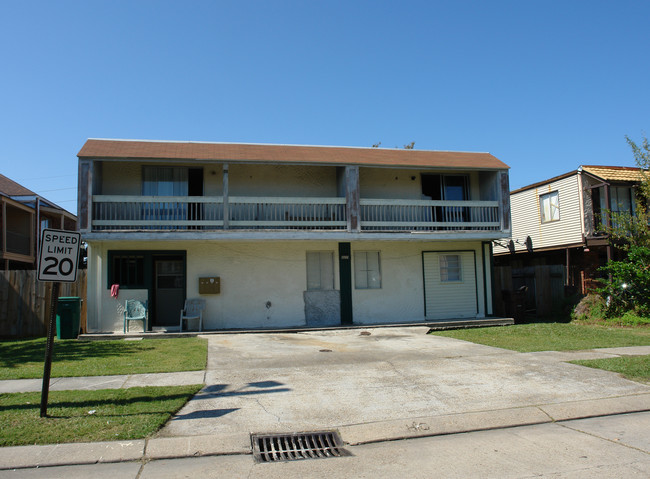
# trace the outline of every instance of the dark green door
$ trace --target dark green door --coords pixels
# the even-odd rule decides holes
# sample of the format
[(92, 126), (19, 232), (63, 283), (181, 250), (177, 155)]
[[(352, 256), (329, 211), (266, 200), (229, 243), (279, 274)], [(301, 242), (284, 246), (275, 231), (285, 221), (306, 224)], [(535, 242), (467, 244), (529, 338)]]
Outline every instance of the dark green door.
[(351, 257), (351, 248), (350, 243), (339, 243), (339, 263), (340, 285), (341, 315), (341, 325), (353, 325), (352, 297)]

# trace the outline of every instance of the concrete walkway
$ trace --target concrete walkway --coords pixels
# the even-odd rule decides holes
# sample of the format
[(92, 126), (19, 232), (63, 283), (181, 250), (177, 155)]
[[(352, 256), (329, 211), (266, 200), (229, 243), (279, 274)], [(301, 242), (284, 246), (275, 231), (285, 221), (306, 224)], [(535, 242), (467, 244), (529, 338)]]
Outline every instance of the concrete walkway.
[[(428, 327), (369, 329), (284, 333), (209, 336), (208, 370), (197, 372), (85, 378), (62, 378), (53, 380), (51, 389), (98, 389), (153, 385), (206, 383), (205, 387), (154, 437), (146, 440), (84, 444), (0, 448), (0, 469), (70, 464), (84, 464), (230, 454), (251, 454), (250, 433), (338, 430), (346, 443), (354, 445), (390, 440), (502, 428), (650, 410), (650, 386), (626, 380), (616, 374), (566, 363), (571, 360), (650, 354), (650, 346), (567, 352), (520, 353), (427, 334)], [(40, 391), (41, 380), (0, 381), (0, 392)]]

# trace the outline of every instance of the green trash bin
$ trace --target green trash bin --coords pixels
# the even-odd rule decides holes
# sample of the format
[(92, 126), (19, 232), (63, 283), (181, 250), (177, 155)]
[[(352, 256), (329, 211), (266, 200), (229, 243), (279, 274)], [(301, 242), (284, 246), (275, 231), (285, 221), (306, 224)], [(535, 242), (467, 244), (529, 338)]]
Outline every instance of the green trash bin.
[(57, 337), (59, 339), (77, 339), (80, 328), (81, 297), (59, 297), (57, 305), (56, 327)]

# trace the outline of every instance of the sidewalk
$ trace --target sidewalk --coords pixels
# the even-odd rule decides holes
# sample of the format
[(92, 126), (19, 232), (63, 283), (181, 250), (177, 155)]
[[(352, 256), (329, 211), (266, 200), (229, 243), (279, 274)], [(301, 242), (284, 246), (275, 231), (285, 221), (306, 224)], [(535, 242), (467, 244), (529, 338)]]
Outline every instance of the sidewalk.
[[(650, 346), (563, 352), (518, 353), (441, 337), (427, 337), (415, 329), (395, 328), (362, 336), (355, 332), (246, 335), (245, 340), (234, 335), (211, 336), (207, 371), (122, 376), (52, 379), (51, 390), (123, 388), (136, 386), (208, 383), (155, 438), (129, 441), (0, 448), (0, 469), (120, 462), (216, 455), (251, 454), (250, 432), (288, 431), (301, 432), (318, 428), (338, 430), (344, 442), (352, 445), (545, 423), (650, 410), (650, 387), (622, 379), (616, 374), (562, 363), (571, 360), (650, 354)], [(0, 381), (0, 392), (40, 391), (41, 379)]]
[[(76, 377), (50, 378), (50, 391), (76, 390), (121, 389), (142, 386), (162, 386), (181, 385), (204, 384), (206, 371), (189, 371), (183, 372), (125, 375)], [(33, 392), (42, 391), (42, 378), (36, 379), (0, 380), (0, 393)]]

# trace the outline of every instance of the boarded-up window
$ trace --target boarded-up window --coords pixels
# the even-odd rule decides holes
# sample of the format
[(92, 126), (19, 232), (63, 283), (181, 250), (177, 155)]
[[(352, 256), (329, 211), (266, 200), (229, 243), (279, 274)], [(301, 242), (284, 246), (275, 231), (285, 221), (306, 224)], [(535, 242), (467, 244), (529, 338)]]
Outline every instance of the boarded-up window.
[(379, 252), (354, 252), (354, 259), (355, 283), (355, 289), (381, 289), (381, 277)]
[(554, 221), (558, 221), (560, 218), (559, 202), (559, 198), (558, 191), (554, 191), (540, 196), (540, 210), (541, 222), (544, 223)]
[(334, 290), (334, 273), (333, 252), (328, 251), (307, 252), (307, 290)]

